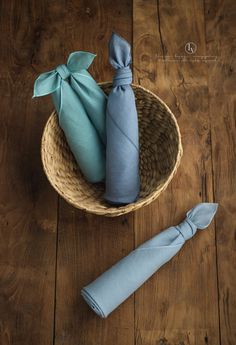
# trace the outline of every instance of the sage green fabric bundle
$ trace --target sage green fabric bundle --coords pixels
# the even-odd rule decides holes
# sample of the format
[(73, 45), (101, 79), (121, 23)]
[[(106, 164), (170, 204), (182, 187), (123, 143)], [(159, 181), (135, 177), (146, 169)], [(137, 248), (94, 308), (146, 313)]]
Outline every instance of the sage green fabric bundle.
[(105, 146), (106, 140), (105, 119), (107, 98), (106, 96), (87, 70), (96, 55), (86, 52), (80, 52), (71, 53), (66, 64), (60, 65), (54, 70), (41, 74), (36, 80), (34, 86), (34, 97), (42, 96), (52, 94), (53, 102), (59, 117), (59, 123), (65, 134), (69, 146), (83, 174), (88, 181), (93, 183), (103, 181), (105, 177)]

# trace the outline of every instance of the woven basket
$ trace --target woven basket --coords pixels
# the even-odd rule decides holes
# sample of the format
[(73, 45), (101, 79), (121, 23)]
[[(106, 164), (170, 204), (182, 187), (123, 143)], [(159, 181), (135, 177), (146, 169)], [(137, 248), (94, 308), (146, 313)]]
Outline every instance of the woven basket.
[[(63, 132), (59, 126), (57, 115), (53, 112), (46, 124), (42, 137), (41, 154), (44, 170), (51, 184), (55, 189), (67, 202), (80, 209), (94, 214), (112, 217), (128, 213), (150, 203), (157, 198), (170, 182), (174, 175), (180, 162), (182, 151), (181, 138), (177, 122), (174, 116), (168, 107), (154, 94), (142, 87), (137, 85), (132, 85), (135, 95), (139, 121), (140, 159), (141, 193), (137, 202), (123, 206), (117, 207), (111, 206), (103, 200), (104, 184), (92, 184), (87, 182), (82, 175), (68, 146)], [(106, 94), (110, 91), (112, 84), (107, 82), (100, 85)]]

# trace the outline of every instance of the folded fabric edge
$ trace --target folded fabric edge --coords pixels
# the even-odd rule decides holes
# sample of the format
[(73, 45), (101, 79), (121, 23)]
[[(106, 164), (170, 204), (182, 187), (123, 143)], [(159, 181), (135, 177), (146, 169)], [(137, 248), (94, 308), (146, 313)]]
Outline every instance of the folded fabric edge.
[(135, 198), (131, 200), (130, 199), (129, 197), (121, 197), (117, 198), (114, 200), (108, 196), (107, 197), (105, 193), (104, 196), (103, 196), (105, 200), (106, 201), (112, 205), (121, 205), (119, 206), (130, 204), (137, 201), (139, 197), (140, 193), (140, 191), (139, 191)]
[(94, 59), (97, 55), (96, 54), (85, 51), (77, 51), (70, 53), (70, 54), (67, 61), (67, 65), (72, 72), (78, 72), (78, 71), (83, 69), (87, 70), (92, 63)]
[(188, 219), (192, 221), (198, 229), (204, 229), (209, 226), (215, 215), (217, 211), (218, 207), (218, 203), (212, 203), (204, 202), (198, 204), (194, 207), (188, 211), (186, 215)]
[(116, 37), (120, 39), (126, 43), (127, 44), (128, 43), (130, 45), (128, 41), (120, 35), (118, 34), (114, 31), (112, 31), (111, 38), (114, 37)]
[(93, 298), (84, 287), (81, 291), (81, 295), (92, 310), (99, 316), (103, 318), (106, 318), (106, 316), (103, 311), (97, 303)]

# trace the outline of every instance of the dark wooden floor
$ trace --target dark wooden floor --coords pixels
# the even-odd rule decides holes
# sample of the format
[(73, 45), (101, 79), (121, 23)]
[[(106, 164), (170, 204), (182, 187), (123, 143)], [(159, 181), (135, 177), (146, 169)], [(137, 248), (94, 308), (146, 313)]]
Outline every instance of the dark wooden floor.
[[(1, 47), (0, 52), (0, 118), (0, 345), (98, 345), (185, 345), (190, 344), (219, 345), (236, 345), (236, 151), (236, 5), (234, 0), (165, 0), (116, 0), (0, 0)], [(98, 53), (91, 71), (97, 81), (111, 80), (112, 72), (108, 63), (107, 41), (113, 29), (132, 43), (134, 80), (158, 94), (170, 107), (178, 119), (183, 139), (184, 153), (181, 166), (172, 183), (156, 202), (134, 214), (114, 219), (109, 219), (85, 214), (69, 206), (52, 190), (43, 173), (40, 158), (40, 141), (44, 125), (52, 109), (51, 98), (31, 100), (33, 83), (37, 75), (64, 62), (69, 53), (76, 50), (85, 50)], [(162, 229), (181, 220), (186, 210), (199, 201), (219, 201), (220, 207), (214, 223), (186, 244), (180, 254), (164, 267), (106, 320), (101, 320), (89, 309), (80, 296), (80, 289), (136, 246)], [(195, 59), (184, 51), (186, 42), (193, 42), (198, 46)]]

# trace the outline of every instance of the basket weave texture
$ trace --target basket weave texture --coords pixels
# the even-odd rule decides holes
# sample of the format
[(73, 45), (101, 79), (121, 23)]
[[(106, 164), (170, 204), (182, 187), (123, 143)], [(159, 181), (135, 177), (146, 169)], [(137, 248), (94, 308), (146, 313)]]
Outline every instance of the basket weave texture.
[[(54, 188), (67, 202), (80, 209), (94, 214), (112, 217), (122, 215), (138, 209), (143, 206), (149, 204), (159, 196), (165, 189), (172, 179), (179, 165), (182, 154), (182, 148), (180, 132), (175, 117), (165, 103), (154, 94), (141, 86), (131, 84), (135, 94), (139, 123), (140, 160), (141, 194), (137, 202), (123, 206), (115, 207), (108, 204), (103, 200), (104, 187), (104, 183), (94, 184), (88, 183), (82, 175), (68, 146), (63, 132), (59, 126), (57, 114), (54, 111), (49, 118), (44, 129), (41, 146), (41, 156), (44, 170), (51, 184)], [(111, 82), (105, 82), (100, 84), (105, 93), (109, 93), (112, 86)]]

